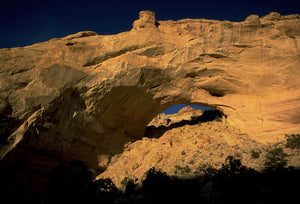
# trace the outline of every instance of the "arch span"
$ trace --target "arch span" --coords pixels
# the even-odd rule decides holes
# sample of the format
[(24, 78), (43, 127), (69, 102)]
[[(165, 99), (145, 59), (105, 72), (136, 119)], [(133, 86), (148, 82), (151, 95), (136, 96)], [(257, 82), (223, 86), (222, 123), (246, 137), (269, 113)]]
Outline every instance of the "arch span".
[[(95, 168), (98, 167), (99, 156), (121, 153), (124, 144), (142, 137), (147, 125), (157, 114), (175, 104), (192, 104), (209, 107), (218, 110), (228, 117), (226, 121), (253, 139), (266, 143), (272, 143), (283, 140), (285, 133), (299, 133), (300, 65), (299, 25), (299, 15), (282, 16), (271, 14), (263, 18), (251, 17), (242, 22), (233, 22), (202, 19), (188, 19), (177, 21), (158, 21), (159, 27), (153, 13), (142, 12), (141, 19), (135, 22), (131, 31), (109, 36), (91, 35), (82, 33), (22, 48), (6, 49), (0, 50), (2, 58), (0, 109), (4, 122), (11, 123), (6, 127), (13, 127), (13, 133), (5, 138), (6, 143), (1, 144), (0, 158), (4, 158), (9, 150), (20, 152), (12, 155), (22, 155), (25, 150), (37, 156), (35, 161), (43, 162), (38, 155), (66, 160), (78, 159)], [(67, 71), (59, 73), (42, 74), (44, 69), (53, 68), (54, 61), (57, 68), (68, 67)], [(19, 120), (21, 125), (17, 127), (10, 125)], [(11, 111), (4, 110), (9, 106)]]
[[(159, 92), (156, 92), (150, 89), (146, 89), (145, 87), (133, 86), (121, 86), (117, 87), (113, 87), (100, 101), (97, 105), (99, 113), (94, 118), (94, 123), (102, 124), (95, 127), (105, 127), (103, 134), (109, 129), (132, 138), (138, 139), (142, 137), (149, 122), (156, 116), (163, 111), (174, 105), (185, 104), (195, 105), (205, 107), (219, 111), (221, 115), (224, 115), (222, 106), (219, 104), (211, 104), (200, 102), (192, 102), (191, 96), (193, 96), (193, 91), (187, 91), (183, 89), (177, 88), (175, 93), (173, 86), (167, 86)], [(157, 96), (162, 94), (167, 95), (160, 98)], [(170, 101), (166, 101), (166, 97), (168, 97)]]

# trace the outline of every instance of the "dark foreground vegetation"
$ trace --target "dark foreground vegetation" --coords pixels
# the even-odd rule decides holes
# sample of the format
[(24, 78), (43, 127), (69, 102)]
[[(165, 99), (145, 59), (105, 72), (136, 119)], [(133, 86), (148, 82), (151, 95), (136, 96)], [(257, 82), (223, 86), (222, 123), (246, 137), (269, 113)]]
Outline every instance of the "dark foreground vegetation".
[(137, 185), (134, 180), (127, 179), (125, 184), (126, 188), (125, 192), (120, 191), (113, 183), (110, 179), (94, 180), (91, 172), (79, 161), (74, 161), (67, 164), (62, 164), (55, 167), (49, 176), (49, 181), (45, 186), (45, 192), (41, 195), (35, 195), (26, 191), (29, 185), (34, 185), (22, 180), (16, 169), (10, 169), (1, 166), (1, 203), (18, 203), (22, 202), (41, 203), (293, 203), (299, 199), (299, 195), (300, 171), (292, 167), (284, 167), (279, 161), (268, 165), (263, 172), (258, 172), (242, 165), (241, 161), (230, 156), (226, 160), (221, 169), (215, 169), (209, 166), (202, 171), (204, 173), (194, 178), (186, 179), (181, 179), (174, 176), (170, 176), (165, 173), (153, 168), (148, 171), (146, 176), (141, 185)]

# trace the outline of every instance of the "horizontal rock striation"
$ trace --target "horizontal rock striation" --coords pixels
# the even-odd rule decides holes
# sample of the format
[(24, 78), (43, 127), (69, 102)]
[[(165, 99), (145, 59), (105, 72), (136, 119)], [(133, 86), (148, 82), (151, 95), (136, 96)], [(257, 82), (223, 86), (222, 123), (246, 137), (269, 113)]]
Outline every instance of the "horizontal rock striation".
[(9, 163), (21, 158), (25, 161), (23, 167), (32, 172), (38, 170), (47, 174), (47, 166), (64, 161), (79, 160), (95, 170), (103, 170), (99, 164), (103, 162), (103, 155), (113, 155), (121, 153), (126, 143), (142, 138), (148, 123), (159, 113), (172, 105), (184, 103), (206, 106), (222, 112), (228, 123), (258, 142), (265, 143), (272, 143), (282, 140), (285, 133), (300, 133), (300, 16), (296, 14), (284, 16), (274, 12), (261, 18), (253, 14), (241, 22), (236, 22), (200, 19), (185, 19), (177, 21), (156, 21), (154, 12), (142, 11), (138, 20), (133, 23), (133, 30), (114, 35), (103, 36), (91, 31), (86, 31), (62, 38), (27, 46), (0, 50), (0, 100), (1, 132), (0, 159)]

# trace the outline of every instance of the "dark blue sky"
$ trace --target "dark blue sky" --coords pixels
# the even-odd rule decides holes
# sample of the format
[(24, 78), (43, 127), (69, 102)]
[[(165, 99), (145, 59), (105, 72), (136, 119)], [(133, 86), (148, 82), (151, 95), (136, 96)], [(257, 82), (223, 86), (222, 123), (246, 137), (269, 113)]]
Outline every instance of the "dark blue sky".
[(157, 20), (177, 20), (185, 18), (203, 18), (236, 21), (241, 21), (251, 14), (256, 14), (262, 17), (271, 11), (275, 11), (284, 14), (300, 13), (300, 0), (283, 0), (279, 1), (273, 0), (256, 0), (246, 1), (240, 0), (236, 1), (216, 0), (195, 1), (189, 0), (184, 0), (180, 1), (176, 0), (171, 1), (157, 0), (120, 1), (108, 0), (104, 1), (100, 0), (80, 0), (7, 0), (1, 2), (0, 11), (0, 48), (6, 48), (20, 46), (24, 46), (39, 42), (45, 41), (55, 37), (61, 37), (81, 31), (90, 30), (97, 32), (99, 34), (115, 34), (121, 32), (130, 30), (132, 26), (133, 21), (138, 18), (138, 12), (141, 10), (153, 10), (156, 14)]
[[(167, 109), (161, 112), (162, 113), (164, 113), (168, 115), (168, 114), (172, 114), (176, 113), (181, 109), (186, 106), (188, 106), (185, 104), (177, 104), (179, 105), (174, 105)], [(206, 110), (212, 110), (211, 108), (199, 106), (198, 105), (187, 105), (190, 106), (197, 109)]]

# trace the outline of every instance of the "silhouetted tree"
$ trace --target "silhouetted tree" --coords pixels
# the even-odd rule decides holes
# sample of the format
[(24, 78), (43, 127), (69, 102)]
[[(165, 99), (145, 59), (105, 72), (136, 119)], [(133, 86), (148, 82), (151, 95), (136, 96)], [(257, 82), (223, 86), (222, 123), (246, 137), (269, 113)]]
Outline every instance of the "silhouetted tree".
[(124, 193), (126, 197), (134, 196), (134, 195), (138, 194), (137, 189), (136, 191), (137, 186), (134, 181), (133, 179), (129, 179), (126, 184), (125, 191)]
[(284, 152), (282, 148), (276, 148), (269, 150), (266, 156), (266, 160), (265, 165), (267, 168), (271, 168), (275, 170), (275, 169), (282, 168), (286, 166), (288, 161), (286, 158), (288, 155)]
[(228, 156), (225, 162), (222, 166), (212, 178), (213, 186), (214, 199), (219, 202), (230, 203), (254, 203), (254, 196), (259, 190), (257, 187), (259, 174), (258, 172), (250, 168), (243, 166), (240, 160), (236, 159), (232, 156)]
[(205, 202), (201, 195), (200, 185), (198, 185), (198, 180), (192, 179), (180, 179), (176, 177), (172, 177), (168, 175), (164, 172), (158, 171), (154, 168), (151, 168), (148, 172), (146, 179), (143, 181), (142, 192), (147, 195), (151, 198), (153, 203), (192, 203)]
[(102, 179), (94, 181), (91, 173), (82, 162), (77, 161), (73, 161), (68, 164), (61, 164), (55, 167), (54, 168), (51, 174), (51, 180), (48, 186), (48, 193), (46, 202), (51, 203), (91, 203), (95, 202), (106, 203), (113, 203), (120, 196), (121, 192), (113, 183), (110, 179)]
[[(240, 160), (233, 157), (230, 155), (220, 169), (216, 169), (210, 166), (205, 166), (204, 171), (205, 174), (194, 178), (186, 179), (181, 179), (175, 176), (170, 176), (163, 172), (152, 168), (148, 171), (145, 179), (142, 183), (142, 187), (138, 190), (134, 181), (129, 179), (126, 183), (125, 191), (124, 195), (115, 185), (111, 179), (102, 179), (95, 181), (91, 172), (82, 162), (77, 161), (61, 164), (53, 168), (50, 177), (50, 181), (48, 185), (46, 194), (40, 196), (42, 203), (114, 203), (117, 201), (120, 203), (219, 203), (292, 203), (298, 200), (300, 177), (300, 171), (292, 167), (268, 168), (261, 172), (243, 166)], [(26, 195), (26, 187), (25, 183), (19, 175), (18, 171), (23, 168), (20, 164), (16, 166), (8, 166), (0, 165), (1, 175), (1, 201), (7, 201), (11, 203), (27, 202), (40, 203), (38, 199)]]
[(286, 147), (293, 149), (300, 149), (300, 134), (293, 134), (289, 135), (287, 134), (285, 135), (286, 141)]

